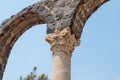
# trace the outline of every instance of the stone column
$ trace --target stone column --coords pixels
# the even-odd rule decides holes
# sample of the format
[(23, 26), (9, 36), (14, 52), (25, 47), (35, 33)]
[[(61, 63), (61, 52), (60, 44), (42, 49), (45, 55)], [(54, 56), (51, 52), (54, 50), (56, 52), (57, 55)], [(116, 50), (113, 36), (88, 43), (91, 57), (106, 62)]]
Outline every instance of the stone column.
[(70, 28), (68, 27), (66, 28), (65, 28), (61, 31), (57, 31), (54, 33), (48, 34), (46, 37), (46, 41), (51, 45), (51, 49), (53, 53), (52, 56), (53, 54), (53, 60), (52, 75), (52, 80), (71, 80), (71, 58), (74, 48), (79, 45), (80, 41), (78, 40), (76, 40), (75, 36), (72, 34), (71, 33)]

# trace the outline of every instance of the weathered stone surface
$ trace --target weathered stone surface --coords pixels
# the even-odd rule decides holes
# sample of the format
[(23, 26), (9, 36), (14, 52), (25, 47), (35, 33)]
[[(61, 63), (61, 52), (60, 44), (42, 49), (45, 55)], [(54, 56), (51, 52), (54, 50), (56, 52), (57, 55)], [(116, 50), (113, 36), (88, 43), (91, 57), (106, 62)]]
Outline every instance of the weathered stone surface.
[(7, 23), (10, 19), (8, 19), (10, 18), (6, 19), (0, 23), (2, 24), (0, 25), (3, 25)]
[(3, 25), (1, 27), (4, 31), (7, 27), (8, 28), (9, 25), (7, 24)]
[(55, 32), (55, 33), (48, 34), (46, 37), (46, 41), (51, 45), (51, 49), (53, 53), (53, 65), (52, 76), (52, 80), (71, 80), (71, 58), (73, 51), (76, 46), (79, 46), (80, 42), (80, 41), (75, 38), (74, 34), (71, 34), (70, 28), (68, 27), (66, 28), (63, 29), (63, 30)]
[(60, 30), (61, 30), (71, 25), (71, 19), (67, 18), (69, 19), (63, 19), (63, 21), (60, 26)]
[(77, 7), (75, 12), (77, 13), (74, 14), (73, 21), (72, 29), (71, 29), (73, 34), (75, 34), (76, 38), (79, 39), (81, 37), (82, 31), (83, 28), (85, 23), (90, 16), (104, 3), (109, 0), (81, 0), (81, 1)]
[(63, 16), (63, 14), (61, 13), (56, 13), (55, 17), (58, 22), (59, 19), (60, 21)]
[(63, 30), (55, 32), (55, 33), (48, 34), (46, 37), (46, 41), (51, 45), (51, 51), (52, 49), (54, 55), (55, 52), (60, 52), (61, 51), (66, 52), (64, 53), (70, 56), (71, 56), (73, 51), (76, 46), (79, 46), (80, 43), (79, 39), (76, 39), (74, 34), (71, 34), (70, 28), (68, 27), (66, 28), (63, 29)]
[(0, 35), (1, 35), (3, 31), (1, 25), (0, 28)]
[(67, 19), (73, 17), (75, 10), (76, 9), (71, 9), (67, 11), (63, 18), (63, 19)]
[[(51, 23), (47, 24), (47, 34), (52, 33), (55, 31), (55, 23)], [(49, 28), (48, 29), (48, 27), (49, 27)]]
[(53, 61), (52, 72), (53, 76), (52, 74), (52, 80), (71, 80), (71, 57), (65, 54), (63, 53), (65, 52), (60, 51), (62, 52), (56, 52), (54, 56), (53, 54)]
[(48, 34), (63, 30), (64, 28), (69, 27), (72, 34), (74, 34), (76, 39), (80, 39), (81, 34), (85, 23), (89, 17), (93, 14), (93, 12), (97, 10), (104, 2), (109, 1), (107, 0), (43, 0), (39, 2), (29, 6), (25, 8), (21, 11), (7, 19), (3, 21), (0, 25), (0, 57), (2, 62), (2, 68), (3, 72), (0, 75), (1, 76), (0, 79), (2, 79), (2, 76), (5, 69), (5, 67), (7, 63), (8, 58), (10, 54), (10, 52), (14, 44), (19, 37), (27, 30), (33, 26), (39, 24), (47, 24), (47, 34)]

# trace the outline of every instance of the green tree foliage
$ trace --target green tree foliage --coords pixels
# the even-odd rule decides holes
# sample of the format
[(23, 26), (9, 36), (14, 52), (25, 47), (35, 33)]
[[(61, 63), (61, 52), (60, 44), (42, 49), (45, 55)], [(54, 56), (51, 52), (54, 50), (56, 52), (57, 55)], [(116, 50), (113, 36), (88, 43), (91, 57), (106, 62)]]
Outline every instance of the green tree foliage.
[(41, 74), (38, 78), (38, 80), (49, 80), (47, 76), (45, 74)]
[(24, 78), (22, 78), (22, 75), (19, 80), (49, 80), (47, 75), (43, 74), (41, 74), (38, 78), (36, 72), (37, 71), (37, 67), (34, 67), (32, 72), (31, 72)]

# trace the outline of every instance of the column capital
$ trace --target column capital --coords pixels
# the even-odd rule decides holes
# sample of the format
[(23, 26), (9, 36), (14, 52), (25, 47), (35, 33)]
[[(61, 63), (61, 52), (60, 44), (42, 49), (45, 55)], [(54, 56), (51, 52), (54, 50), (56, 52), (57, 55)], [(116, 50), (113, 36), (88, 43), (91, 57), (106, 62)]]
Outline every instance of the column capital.
[(55, 55), (56, 52), (58, 52), (62, 51), (67, 54), (67, 55), (72, 56), (72, 53), (75, 47), (80, 45), (80, 40), (78, 40), (76, 39), (74, 34), (71, 34), (70, 28), (68, 27), (66, 28), (64, 28), (64, 29), (60, 31), (56, 31), (55, 33), (48, 34), (45, 39), (51, 46), (51, 50), (53, 51), (53, 55)]

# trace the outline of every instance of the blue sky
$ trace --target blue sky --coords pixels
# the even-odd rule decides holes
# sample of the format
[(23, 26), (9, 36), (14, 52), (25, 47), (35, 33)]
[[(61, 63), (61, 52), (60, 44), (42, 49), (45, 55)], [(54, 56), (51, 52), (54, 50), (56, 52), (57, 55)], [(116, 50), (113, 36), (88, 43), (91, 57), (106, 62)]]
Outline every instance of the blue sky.
[[(95, 12), (95, 14), (90, 17), (85, 26), (82, 34), (81, 41), (81, 45), (75, 49), (75, 50), (72, 57), (72, 65), (71, 63), (72, 69), (72, 80), (120, 80), (120, 0), (111, 0), (105, 4)], [(3, 79), (4, 80), (19, 80), (20, 75), (25, 76), (31, 71), (34, 66), (38, 66), (38, 70), (37, 73), (39, 74), (44, 73), (48, 75), (50, 79), (51, 78), (52, 68), (52, 57), (50, 49), (50, 45), (45, 41), (46, 31), (46, 25), (37, 25), (39, 26), (35, 26), (24, 33), (18, 40), (14, 46), (11, 52), (8, 63), (6, 67), (5, 73)], [(1, 0), (0, 3), (0, 11), (1, 9), (0, 16), (0, 22), (14, 14), (15, 14), (27, 6), (39, 1), (40, 0), (19, 0), (21, 1), (13, 0)]]

